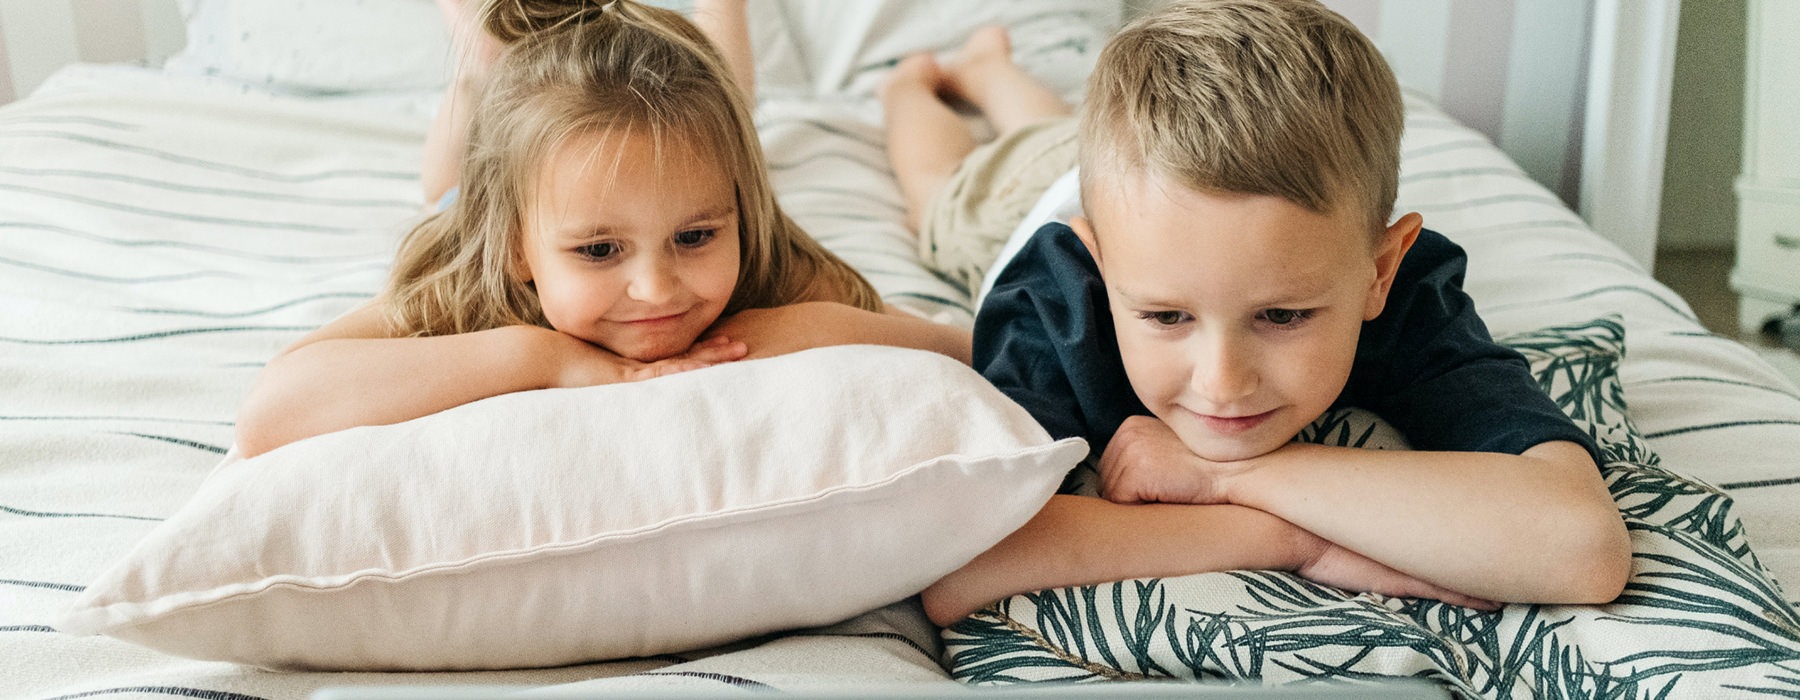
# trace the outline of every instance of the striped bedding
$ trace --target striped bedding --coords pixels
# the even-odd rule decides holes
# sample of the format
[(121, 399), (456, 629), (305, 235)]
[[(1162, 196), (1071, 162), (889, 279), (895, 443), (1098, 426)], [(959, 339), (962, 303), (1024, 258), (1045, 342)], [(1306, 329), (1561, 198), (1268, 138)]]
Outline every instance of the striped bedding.
[[(381, 105), (269, 97), (146, 72), (98, 68), (62, 79), (0, 114), (0, 406), (0, 698), (134, 697), (303, 698), (320, 686), (371, 683), (554, 684), (621, 676), (612, 685), (787, 686), (836, 678), (951, 683), (937, 664), (937, 635), (910, 601), (826, 628), (726, 650), (586, 666), (505, 673), (370, 675), (283, 674), (169, 657), (106, 638), (65, 636), (50, 627), (58, 612), (94, 577), (185, 500), (229, 448), (236, 405), (264, 361), (300, 335), (370, 297), (380, 288), (398, 238), (421, 209), (417, 169), (427, 118), (424, 112)], [(860, 197), (856, 188), (879, 192), (885, 175), (879, 132), (863, 125), (795, 113), (771, 118), (775, 160), (791, 206), (895, 303), (953, 321), (969, 318), (963, 295), (922, 269), (889, 202)], [(819, 169), (840, 171), (839, 176), (809, 177)]]
[[(938, 664), (940, 641), (912, 603), (902, 603), (836, 625), (690, 654), (555, 669), (479, 674), (280, 674), (170, 657), (112, 640), (60, 635), (49, 622), (93, 577), (184, 501), (230, 445), (235, 407), (261, 363), (299, 335), (367, 298), (379, 288), (396, 240), (419, 209), (417, 168), (425, 111), (337, 101), (276, 98), (143, 71), (109, 70), (72, 76), (0, 111), (0, 660), (0, 697), (33, 699), (95, 697), (301, 698), (320, 686), (358, 684), (564, 684), (596, 692), (676, 686), (703, 689), (952, 683)], [(1401, 204), (1469, 249), (1468, 287), (1498, 336), (1620, 313), (1627, 328), (1627, 358), (1621, 374), (1633, 417), (1669, 466), (1717, 484), (1736, 498), (1754, 550), (1782, 582), (1800, 579), (1800, 519), (1789, 508), (1800, 492), (1800, 392), (1745, 347), (1704, 331), (1684, 304), (1521, 172), (1488, 142), (1423, 101), (1413, 100), (1407, 138)], [(969, 321), (968, 294), (919, 267), (905, 231), (872, 100), (793, 97), (767, 99), (759, 114), (777, 187), (794, 218), (870, 276), (891, 302), (953, 323)]]
[(1532, 181), (1480, 134), (1458, 123), (1425, 100), (1409, 97), (1398, 209), (1420, 211), (1428, 225), (1463, 245), (1470, 257), (1466, 287), (1496, 338), (1553, 326), (1580, 324), (1609, 313), (1621, 313), (1626, 331), (1625, 359), (1619, 371), (1631, 416), (1666, 467), (1716, 485), (1733, 498), (1756, 555), (1785, 587), (1788, 601), (1800, 601), (1800, 510), (1800, 398), (1800, 389), (1750, 349), (1731, 338), (1707, 332), (1681, 297), (1655, 280), (1619, 248), (1601, 238), (1547, 190)]

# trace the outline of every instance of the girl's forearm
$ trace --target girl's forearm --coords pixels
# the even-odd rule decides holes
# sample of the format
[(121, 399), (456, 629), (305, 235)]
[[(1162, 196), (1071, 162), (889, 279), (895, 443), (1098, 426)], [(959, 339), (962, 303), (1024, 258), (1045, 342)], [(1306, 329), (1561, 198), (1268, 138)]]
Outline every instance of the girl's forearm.
[(1598, 603), (1616, 598), (1630, 570), (1630, 541), (1616, 507), (1585, 450), (1573, 443), (1555, 442), (1534, 447), (1523, 455), (1464, 452), (1420, 452), (1367, 450), (1295, 444), (1251, 461), (1257, 463), (1228, 482), (1228, 501), (1266, 511), (1324, 538), (1401, 571), (1466, 594), (1491, 600), (1548, 603)]
[(879, 331), (882, 343), (931, 351), (951, 357), (965, 364), (972, 364), (972, 333), (967, 329), (926, 320), (890, 307), (875, 323), (884, 328)]
[(926, 613), (936, 624), (945, 627), (995, 601), (1023, 592), (1136, 578), (1173, 576), (1239, 569), (1294, 569), (1315, 556), (1326, 543), (1281, 519), (1253, 509), (1229, 505), (1116, 504), (1096, 498), (1057, 495), (1021, 529), (921, 593)]
[(511, 326), (486, 331), (419, 338), (344, 338), (320, 340), (291, 350), (272, 360), (254, 383), (237, 418), (237, 449), (248, 458), (300, 439), (357, 426), (398, 423), (492, 396), (553, 385), (555, 368), (545, 345), (555, 331), (525, 326)]

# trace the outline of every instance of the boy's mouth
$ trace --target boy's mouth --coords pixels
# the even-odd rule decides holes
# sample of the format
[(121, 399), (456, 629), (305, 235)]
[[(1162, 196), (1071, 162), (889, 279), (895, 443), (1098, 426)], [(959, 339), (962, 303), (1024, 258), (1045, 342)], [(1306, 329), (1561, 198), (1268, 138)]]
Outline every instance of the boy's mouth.
[(1262, 424), (1274, 414), (1275, 409), (1256, 414), (1239, 416), (1219, 416), (1202, 414), (1189, 411), (1208, 429), (1216, 433), (1224, 435), (1232, 435), (1248, 431)]

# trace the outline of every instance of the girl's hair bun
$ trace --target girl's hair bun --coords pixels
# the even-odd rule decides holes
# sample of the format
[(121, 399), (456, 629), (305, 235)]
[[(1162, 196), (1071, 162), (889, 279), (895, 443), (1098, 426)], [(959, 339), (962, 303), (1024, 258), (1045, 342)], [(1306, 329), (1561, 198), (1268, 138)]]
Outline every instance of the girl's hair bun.
[(610, 12), (630, 12), (634, 10), (629, 0), (485, 0), (483, 10), (484, 24), (488, 32), (504, 43), (510, 43), (531, 35), (597, 21)]

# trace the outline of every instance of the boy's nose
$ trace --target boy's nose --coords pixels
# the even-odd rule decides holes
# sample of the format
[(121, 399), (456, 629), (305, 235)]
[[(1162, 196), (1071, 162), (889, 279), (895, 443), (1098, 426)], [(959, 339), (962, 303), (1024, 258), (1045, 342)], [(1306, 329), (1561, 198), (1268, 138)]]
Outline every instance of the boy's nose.
[(1193, 372), (1193, 389), (1209, 402), (1220, 407), (1226, 407), (1249, 397), (1257, 390), (1259, 379), (1258, 373), (1252, 357), (1253, 351), (1238, 344), (1227, 338), (1220, 338), (1207, 343), (1195, 361)]

